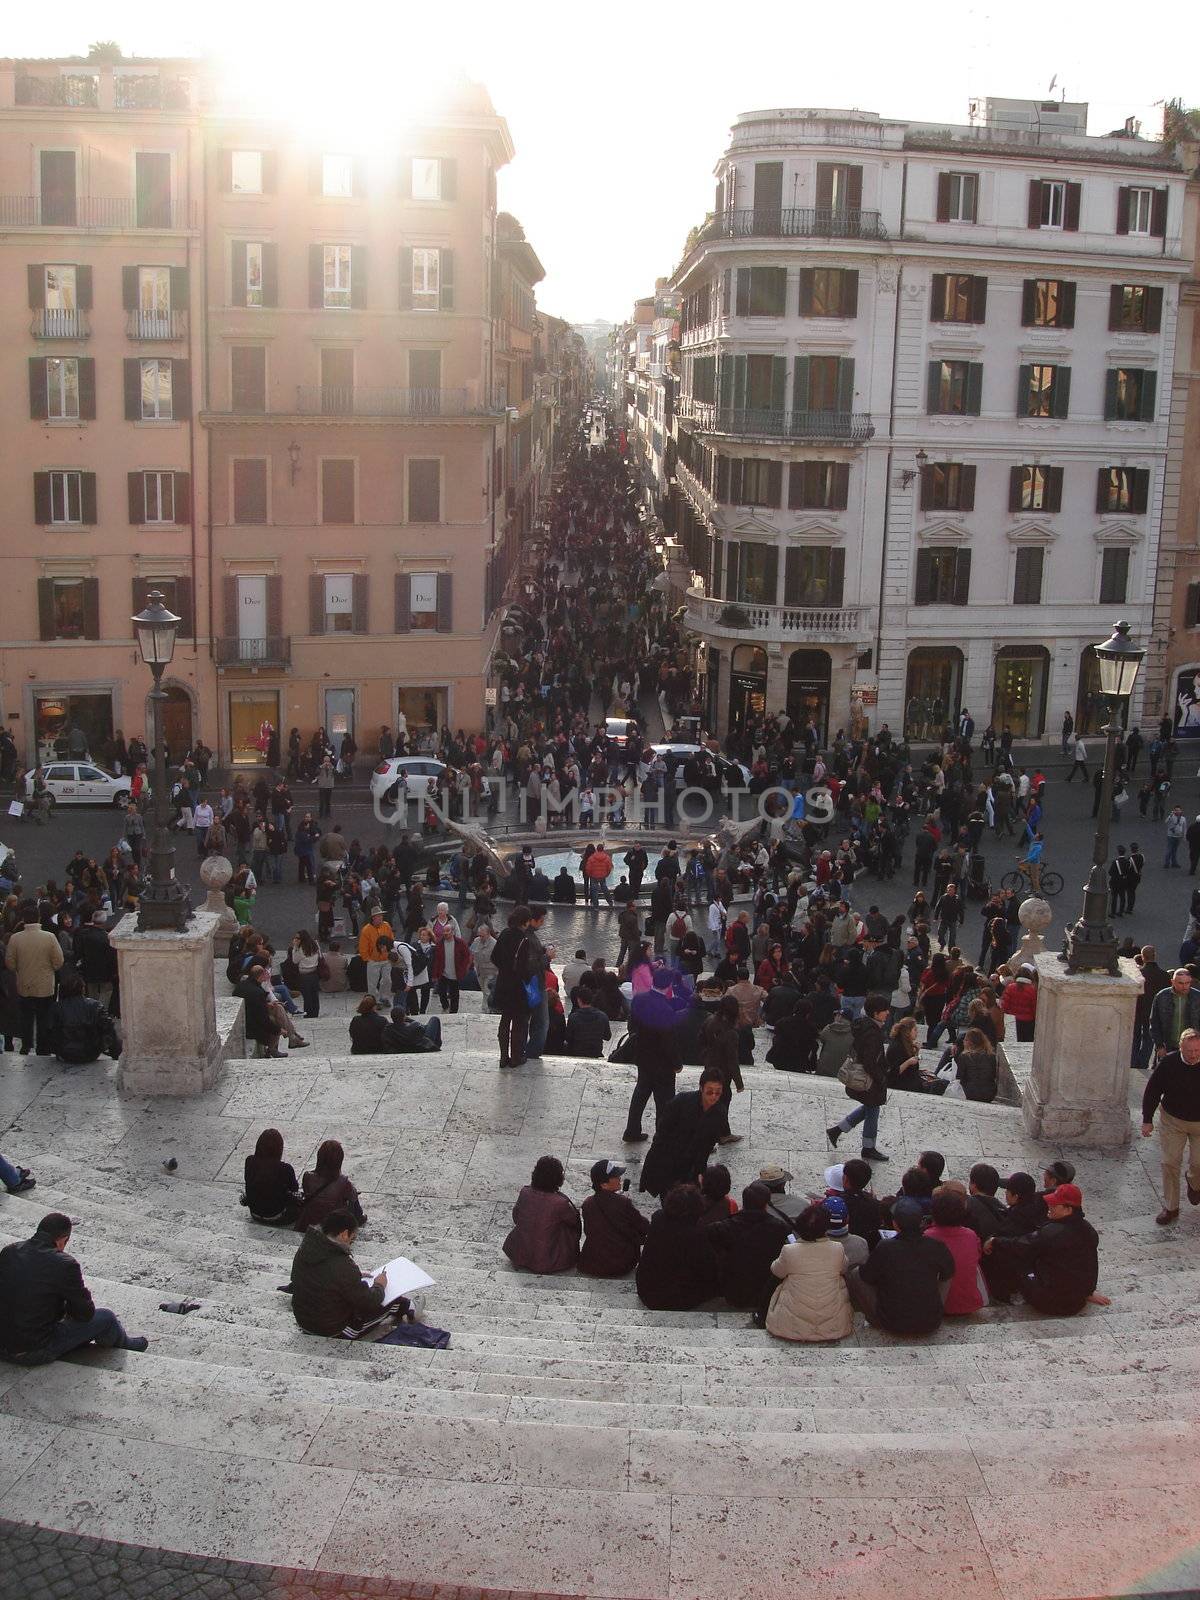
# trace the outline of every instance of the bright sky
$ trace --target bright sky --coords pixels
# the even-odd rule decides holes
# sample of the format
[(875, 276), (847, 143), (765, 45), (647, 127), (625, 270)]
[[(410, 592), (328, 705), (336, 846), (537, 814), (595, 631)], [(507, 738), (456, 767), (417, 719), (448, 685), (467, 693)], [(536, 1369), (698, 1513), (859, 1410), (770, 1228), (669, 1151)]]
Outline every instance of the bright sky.
[(796, 0), (696, 0), (670, 6), (614, 0), (603, 6), (568, 0), (466, 0), (417, 8), (411, 0), (365, 0), (339, 6), (311, 0), (251, 6), (243, 0), (208, 0), (187, 8), (149, 0), (58, 0), (48, 13), (10, 5), (0, 39), (6, 55), (81, 54), (96, 39), (115, 39), (128, 54), (219, 54), (236, 62), (242, 78), (261, 79), (273, 107), (325, 122), (345, 105), (378, 127), (439, 77), (463, 73), (484, 83), (512, 131), (517, 157), (501, 176), (500, 203), (519, 217), (547, 272), (537, 298), (544, 310), (573, 320), (620, 319), (677, 262), (686, 232), (712, 206), (712, 171), (737, 112), (773, 106), (857, 107), (903, 118), (966, 122), (969, 97), (988, 95), (1042, 97), (1056, 75), (1055, 95), (1090, 102), (1090, 133), (1103, 133), (1135, 114), (1148, 134), (1158, 135), (1164, 97), (1200, 103), (1200, 6), (1180, 0), (1147, 11), (1152, 27), (1131, 27), (1127, 0), (969, 0), (964, 4), (870, 0), (821, 8)]

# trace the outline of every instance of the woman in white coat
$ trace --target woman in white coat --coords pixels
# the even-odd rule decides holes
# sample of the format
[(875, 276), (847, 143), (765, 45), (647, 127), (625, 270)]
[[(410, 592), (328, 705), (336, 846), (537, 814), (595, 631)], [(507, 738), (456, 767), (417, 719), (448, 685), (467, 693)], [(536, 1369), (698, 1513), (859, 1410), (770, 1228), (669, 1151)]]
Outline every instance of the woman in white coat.
[(826, 1237), (830, 1219), (823, 1205), (814, 1203), (801, 1213), (794, 1226), (797, 1243), (786, 1243), (770, 1270), (781, 1282), (772, 1296), (766, 1319), (766, 1330), (777, 1338), (799, 1342), (829, 1342), (846, 1338), (853, 1330), (853, 1313), (844, 1275), (845, 1253), (840, 1242)]

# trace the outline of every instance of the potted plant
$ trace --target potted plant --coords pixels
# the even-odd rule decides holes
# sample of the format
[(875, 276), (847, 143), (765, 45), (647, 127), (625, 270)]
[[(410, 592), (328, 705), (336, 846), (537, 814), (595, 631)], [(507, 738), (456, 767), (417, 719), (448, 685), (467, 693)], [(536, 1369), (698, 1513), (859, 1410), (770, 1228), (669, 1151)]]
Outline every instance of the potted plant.
[(732, 629), (742, 629), (747, 628), (752, 624), (748, 611), (740, 604), (730, 604), (725, 606), (721, 614), (721, 624), (725, 627)]

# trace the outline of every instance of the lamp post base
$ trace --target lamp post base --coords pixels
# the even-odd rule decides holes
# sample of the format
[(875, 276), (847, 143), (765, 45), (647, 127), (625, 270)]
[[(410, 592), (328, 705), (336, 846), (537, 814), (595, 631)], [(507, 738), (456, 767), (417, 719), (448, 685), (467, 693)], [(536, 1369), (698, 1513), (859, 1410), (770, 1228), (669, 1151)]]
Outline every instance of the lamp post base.
[(159, 885), (151, 881), (145, 885), (139, 900), (137, 927), (139, 932), (184, 932), (193, 913), (189, 893), (177, 879), (172, 878)]

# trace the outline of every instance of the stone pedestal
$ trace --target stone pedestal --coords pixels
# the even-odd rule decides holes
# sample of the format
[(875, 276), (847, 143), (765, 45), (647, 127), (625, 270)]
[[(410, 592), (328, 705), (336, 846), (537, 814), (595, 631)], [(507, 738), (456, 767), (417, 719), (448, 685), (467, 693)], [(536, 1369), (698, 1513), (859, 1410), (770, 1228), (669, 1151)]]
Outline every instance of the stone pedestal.
[(215, 1015), (213, 941), (218, 921), (215, 915), (202, 911), (193, 913), (185, 932), (138, 932), (136, 913), (125, 916), (111, 933), (111, 943), (118, 953), (123, 1045), (118, 1078), (121, 1092), (137, 1096), (182, 1096), (200, 1094), (214, 1085), (221, 1069), (221, 1048)]
[(237, 917), (224, 898), (224, 891), (233, 876), (233, 866), (227, 858), (218, 855), (205, 858), (200, 867), (200, 876), (208, 891), (203, 909), (217, 919), (214, 937), (214, 956), (227, 958), (231, 939), (238, 929)]
[(1135, 1006), (1143, 988), (1139, 971), (1130, 959), (1120, 961), (1121, 973), (1069, 973), (1058, 954), (1044, 953), (1035, 956), (1039, 990), (1031, 1073), (1023, 1092), (1022, 1105), (1025, 1128), (1032, 1137), (1081, 1148), (1112, 1149), (1128, 1144), (1132, 1134), (1128, 1095)]

